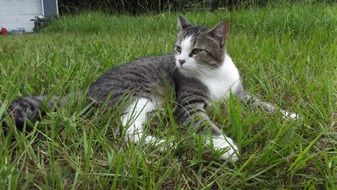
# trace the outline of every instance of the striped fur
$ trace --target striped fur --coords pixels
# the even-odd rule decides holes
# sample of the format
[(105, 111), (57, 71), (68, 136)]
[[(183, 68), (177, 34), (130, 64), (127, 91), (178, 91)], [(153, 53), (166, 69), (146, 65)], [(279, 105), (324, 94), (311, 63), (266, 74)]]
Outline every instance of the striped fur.
[(44, 114), (44, 109), (41, 107), (46, 106), (47, 110), (53, 109), (57, 106), (61, 106), (62, 107), (66, 105), (69, 98), (69, 95), (74, 95), (78, 96), (82, 93), (77, 92), (77, 93), (68, 95), (63, 97), (51, 96), (53, 97), (41, 96), (31, 96), (19, 98), (15, 100), (9, 105), (8, 110), (9, 113), (12, 117), (18, 129), (22, 129), (24, 127), (26, 119), (32, 122), (33, 122), (41, 118)]
[(37, 96), (35, 97), (26, 97), (20, 98), (12, 102), (8, 108), (9, 112), (14, 119), (15, 125), (21, 130), (24, 126), (25, 120), (27, 119), (31, 121), (35, 121), (39, 115), (42, 115), (40, 107), (44, 98), (41, 96)]

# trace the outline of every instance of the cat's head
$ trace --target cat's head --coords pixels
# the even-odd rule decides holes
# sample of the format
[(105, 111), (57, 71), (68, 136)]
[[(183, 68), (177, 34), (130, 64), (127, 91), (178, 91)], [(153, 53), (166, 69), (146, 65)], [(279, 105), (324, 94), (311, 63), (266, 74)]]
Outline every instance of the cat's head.
[(223, 64), (225, 53), (225, 42), (228, 35), (229, 30), (229, 26), (228, 22), (223, 22), (211, 29), (206, 29), (208, 28), (192, 25), (184, 16), (178, 16), (178, 21), (177, 23), (179, 32), (177, 38), (175, 45), (175, 51), (176, 65), (182, 73), (190, 74), (204, 72), (205, 70), (214, 69), (219, 67)]

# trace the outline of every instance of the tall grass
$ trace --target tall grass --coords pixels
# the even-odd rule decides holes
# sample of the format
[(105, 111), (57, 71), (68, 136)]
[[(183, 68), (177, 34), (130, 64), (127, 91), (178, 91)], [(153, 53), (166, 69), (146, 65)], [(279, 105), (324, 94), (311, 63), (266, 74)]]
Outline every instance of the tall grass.
[[(84, 100), (72, 100), (66, 107), (49, 111), (42, 121), (35, 123), (32, 132), (24, 133), (15, 130), (13, 125), (7, 135), (0, 127), (0, 188), (5, 189), (85, 189), (89, 188), (96, 189), (229, 189), (312, 188), (335, 189), (337, 172), (337, 103), (337, 40), (337, 7), (320, 5), (294, 5), (259, 8), (229, 12), (222, 10), (214, 12), (183, 12), (192, 22), (210, 27), (225, 19), (231, 21), (231, 31), (227, 49), (240, 71), (247, 89), (264, 100), (274, 103), (283, 108), (299, 113), (304, 117), (304, 121), (284, 121), (280, 115), (271, 116), (259, 110), (255, 110), (233, 99), (222, 105), (215, 105), (208, 110), (212, 119), (223, 126), (224, 132), (238, 142), (241, 154), (239, 162), (232, 164), (217, 159), (218, 152), (210, 150), (202, 144), (199, 137), (188, 130), (181, 129), (174, 120), (172, 113), (173, 105), (168, 104), (164, 111), (156, 114), (147, 125), (156, 136), (168, 138), (176, 144), (177, 148), (169, 148), (162, 154), (158, 148), (142, 144), (138, 145), (127, 144), (116, 130), (121, 126), (119, 119), (121, 110), (117, 107), (107, 113), (97, 110), (90, 115), (86, 115)], [(62, 17), (38, 34), (0, 37), (0, 119), (9, 121), (5, 110), (9, 102), (20, 96), (45, 94), (52, 95), (63, 95), (86, 88), (105, 71), (117, 65), (125, 63), (140, 57), (171, 53), (176, 33), (176, 14), (168, 13), (157, 15), (133, 17), (120, 15), (116, 16), (108, 16), (101, 13), (86, 13), (81, 15)]]

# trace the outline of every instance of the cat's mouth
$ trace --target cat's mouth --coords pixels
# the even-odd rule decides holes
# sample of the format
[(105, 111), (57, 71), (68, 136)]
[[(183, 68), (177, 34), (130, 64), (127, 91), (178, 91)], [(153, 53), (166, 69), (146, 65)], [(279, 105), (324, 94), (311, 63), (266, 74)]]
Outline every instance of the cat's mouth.
[(184, 71), (194, 70), (191, 68), (187, 65), (181, 65), (178, 63), (177, 62), (176, 66), (179, 70)]
[(187, 66), (182, 65), (178, 65), (177, 67), (180, 73), (182, 73), (184, 76), (189, 77), (196, 77), (198, 74), (198, 72), (194, 69)]

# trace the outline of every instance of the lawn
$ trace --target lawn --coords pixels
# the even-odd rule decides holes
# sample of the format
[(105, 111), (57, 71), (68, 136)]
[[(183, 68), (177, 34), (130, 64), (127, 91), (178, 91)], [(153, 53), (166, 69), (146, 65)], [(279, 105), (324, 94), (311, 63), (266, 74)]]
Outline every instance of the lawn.
[[(224, 132), (238, 143), (241, 153), (240, 160), (234, 164), (216, 158), (219, 153), (203, 146), (198, 136), (181, 129), (172, 116), (173, 105), (168, 104), (164, 112), (157, 113), (148, 126), (155, 135), (172, 139), (178, 148), (170, 148), (161, 153), (158, 148), (142, 144), (138, 145), (127, 144), (115, 130), (121, 126), (119, 109), (115, 108), (107, 113), (96, 110), (88, 116), (83, 98), (71, 101), (68, 105), (49, 112), (42, 121), (35, 123), (32, 131), (25, 133), (17, 131), (12, 125), (7, 135), (0, 127), (0, 189), (200, 189), (282, 189), (286, 188), (337, 189), (337, 6), (320, 4), (310, 5), (291, 5), (269, 6), (262, 8), (253, 8), (231, 12), (222, 9), (214, 12), (202, 11), (181, 12), (192, 22), (210, 27), (223, 20), (230, 20), (231, 30), (227, 45), (227, 49), (240, 71), (247, 90), (264, 100), (275, 104), (282, 108), (298, 113), (303, 117), (303, 121), (285, 121), (279, 114), (271, 115), (243, 104), (233, 98), (228, 102), (221, 105), (215, 105), (208, 111), (212, 120), (223, 126)], [(10, 101), (21, 96), (46, 94), (60, 96), (84, 89), (104, 72), (117, 65), (126, 63), (137, 58), (174, 52), (173, 47), (176, 34), (176, 13), (151, 14), (134, 17), (125, 15), (113, 16), (96, 13), (87, 13), (76, 16), (63, 16), (39, 33), (16, 36), (0, 37), (0, 119), (9, 121), (5, 111)]]

